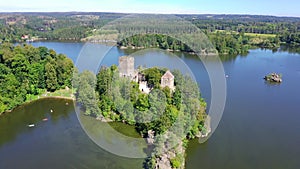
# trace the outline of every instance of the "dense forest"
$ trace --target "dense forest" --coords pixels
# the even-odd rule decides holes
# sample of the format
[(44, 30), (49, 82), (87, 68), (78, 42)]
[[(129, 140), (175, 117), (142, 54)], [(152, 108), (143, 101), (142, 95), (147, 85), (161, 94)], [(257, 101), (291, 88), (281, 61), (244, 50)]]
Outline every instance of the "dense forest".
[(52, 92), (57, 90), (66, 86), (71, 87), (71, 78), (72, 80), (74, 66), (72, 60), (61, 54), (58, 54), (53, 50), (42, 47), (36, 48), (30, 45), (22, 45), (15, 46), (9, 43), (4, 43), (0, 45), (0, 89), (1, 93), (0, 100), (0, 113), (10, 110), (23, 103), (26, 101), (30, 100), (31, 96), (39, 95), (47, 91)]
[[(120, 17), (120, 15), (118, 14), (101, 13), (96, 15), (92, 13), (2, 13), (0, 16), (0, 41), (17, 42), (23, 41), (31, 39), (48, 40), (79, 40), (92, 34), (92, 29), (98, 29), (110, 21)], [(28, 35), (28, 37), (24, 37), (24, 35)]]
[[(258, 47), (265, 48), (277, 48), (280, 46), (280, 42), (279, 37), (275, 36), (256, 35), (248, 35), (244, 33), (231, 33), (223, 31), (219, 31), (208, 34), (209, 39), (213, 44), (219, 54), (227, 55), (231, 55), (246, 54), (250, 48)], [(176, 51), (182, 51), (192, 53), (194, 52), (189, 46), (176, 39), (166, 35), (156, 34), (147, 34), (143, 35), (136, 35), (125, 39), (117, 43), (120, 47), (131, 48), (137, 49), (144, 48), (159, 48), (167, 50)], [(296, 42), (292, 42), (291, 40), (291, 44), (299, 44)]]
[(125, 39), (119, 42), (118, 41), (118, 45), (123, 47), (150, 48), (159, 48), (167, 50), (182, 51), (189, 52), (193, 52), (187, 45), (176, 39), (166, 35), (156, 34), (147, 34), (145, 35), (136, 35)]
[[(247, 52), (249, 48), (257, 47), (268, 48), (278, 48), (280, 44), (299, 45), (300, 33), (300, 18), (267, 16), (245, 15), (175, 15), (191, 22), (203, 31), (209, 38), (220, 54), (242, 54)], [(81, 13), (71, 12), (69, 13), (4, 13), (0, 14), (0, 42), (16, 42), (30, 40), (72, 40), (78, 41), (91, 36), (95, 35), (100, 28), (110, 22), (129, 14), (105, 13)], [(190, 49), (177, 40), (157, 35), (140, 35), (119, 41), (119, 46), (146, 47), (158, 47), (163, 49), (178, 50), (190, 52)]]
[[(181, 164), (184, 164), (184, 152), (180, 151), (177, 144), (186, 142), (187, 139), (195, 138), (201, 132), (206, 132), (204, 121), (206, 118), (206, 102), (200, 97), (200, 93), (197, 84), (188, 76), (184, 76), (177, 70), (172, 72), (175, 77), (175, 83), (176, 87), (175, 91), (171, 91), (168, 87), (161, 88), (160, 83), (161, 77), (166, 71), (166, 69), (161, 69), (156, 67), (140, 70), (144, 75), (149, 86), (153, 86), (152, 91), (148, 94), (142, 93), (139, 88), (139, 84), (127, 78), (120, 77), (117, 66), (114, 65), (110, 67), (102, 67), (97, 75), (87, 71), (82, 72), (78, 77), (77, 94), (78, 101), (81, 105), (85, 115), (92, 116), (102, 120), (110, 120), (124, 122), (135, 126), (137, 131), (145, 138), (149, 137), (149, 131), (152, 131), (157, 137), (154, 142), (154, 149), (152, 154), (145, 162), (146, 168), (154, 168), (157, 161), (155, 161), (160, 155), (169, 153), (169, 151), (173, 152), (176, 156), (169, 160), (173, 168), (179, 168)], [(186, 148), (187, 144), (179, 145)], [(174, 147), (169, 149), (166, 147)]]

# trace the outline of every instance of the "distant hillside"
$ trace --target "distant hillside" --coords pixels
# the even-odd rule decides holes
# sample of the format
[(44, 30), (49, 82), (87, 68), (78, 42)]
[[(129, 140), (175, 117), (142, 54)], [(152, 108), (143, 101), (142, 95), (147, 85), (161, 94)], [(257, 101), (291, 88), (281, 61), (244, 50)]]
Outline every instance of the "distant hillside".
[[(224, 15), (206, 14), (182, 15), (175, 15), (191, 22), (203, 31), (210, 39), (220, 54), (236, 54), (245, 53), (249, 47), (259, 47), (276, 48), (283, 43), (294, 45), (300, 45), (300, 18), (294, 17), (281, 17), (271, 16), (249, 15)], [(22, 13), (16, 12), (14, 13), (0, 13), (0, 43), (7, 42), (19, 42), (41, 40), (59, 40), (80, 41), (97, 34), (99, 29), (108, 23), (116, 19), (130, 14), (118, 13), (84, 12), (72, 12), (32, 13), (34, 12)], [(177, 42), (174, 48), (174, 43), (165, 44), (165, 42), (158, 42), (165, 45), (168, 50), (170, 45), (172, 50), (178, 50), (177, 46), (181, 44)], [(135, 42), (129, 42), (132, 44), (122, 43), (124, 46), (146, 46)], [(152, 41), (156, 43), (154, 39)]]

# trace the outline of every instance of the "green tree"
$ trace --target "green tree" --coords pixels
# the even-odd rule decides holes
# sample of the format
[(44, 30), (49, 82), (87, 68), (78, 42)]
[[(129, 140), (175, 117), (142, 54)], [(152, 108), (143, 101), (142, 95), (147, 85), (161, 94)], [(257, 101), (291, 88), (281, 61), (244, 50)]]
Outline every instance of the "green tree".
[(85, 113), (83, 114), (87, 115), (96, 116), (100, 115), (100, 111), (97, 104), (97, 98), (98, 98), (95, 91), (96, 81), (96, 77), (92, 72), (88, 71), (83, 71), (79, 76), (79, 82), (77, 88), (78, 97), (78, 101), (80, 104)]
[(181, 107), (181, 93), (179, 89), (177, 88), (176, 88), (174, 93), (173, 96), (173, 102), (172, 102), (175, 107), (176, 105), (176, 107), (179, 111)]
[(127, 101), (124, 106), (123, 109), (123, 113), (122, 113), (129, 124), (134, 124), (134, 119), (135, 121), (134, 116), (134, 109), (133, 104), (129, 101)]
[[(71, 87), (71, 81), (73, 74), (73, 70), (74, 68), (72, 60), (66, 57), (65, 55), (59, 54), (56, 58), (57, 70), (56, 68), (57, 73), (57, 77), (58, 85), (62, 87), (66, 86)], [(52, 55), (56, 54), (54, 53), (56, 52), (52, 52)], [(51, 56), (51, 53), (50, 54)]]
[(101, 67), (101, 68), (98, 74), (97, 75), (97, 85), (96, 90), (98, 91), (99, 95), (103, 95), (103, 94), (108, 96), (111, 95), (111, 84), (112, 78), (111, 69), (110, 69), (106, 67)]
[(162, 74), (161, 70), (160, 70), (156, 67), (152, 68), (150, 68), (143, 71), (143, 73), (144, 73), (149, 86), (153, 87), (154, 88), (159, 89), (160, 87), (160, 83)]
[(43, 64), (37, 63), (32, 63), (30, 67), (29, 68), (28, 74), (29, 76), (29, 81), (32, 86), (33, 84), (35, 88), (39, 88), (44, 89), (45, 87), (45, 76), (44, 78), (45, 72), (45, 68)]
[(140, 94), (138, 97), (138, 99), (135, 105), (136, 109), (138, 109), (140, 111), (144, 111), (148, 109), (149, 108), (149, 104), (148, 97), (146, 94)]
[(51, 63), (46, 63), (45, 68), (45, 75), (46, 83), (46, 87), (48, 91), (55, 91), (57, 89), (58, 85), (57, 79), (57, 75), (56, 71), (54, 67)]

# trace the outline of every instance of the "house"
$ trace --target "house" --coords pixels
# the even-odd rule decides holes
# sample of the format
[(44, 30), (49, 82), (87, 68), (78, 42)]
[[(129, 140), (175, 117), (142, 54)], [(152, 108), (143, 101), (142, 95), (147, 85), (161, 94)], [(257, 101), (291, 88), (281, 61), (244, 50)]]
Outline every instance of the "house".
[(25, 40), (29, 39), (29, 35), (22, 35), (21, 38), (23, 40)]

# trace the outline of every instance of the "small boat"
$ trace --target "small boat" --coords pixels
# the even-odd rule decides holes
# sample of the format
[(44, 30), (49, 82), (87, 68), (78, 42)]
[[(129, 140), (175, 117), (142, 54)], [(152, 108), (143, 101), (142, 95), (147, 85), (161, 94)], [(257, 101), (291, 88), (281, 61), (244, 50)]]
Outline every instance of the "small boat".
[(49, 120), (47, 119), (49, 118), (45, 118), (41, 120), (44, 121), (44, 122)]
[(53, 113), (53, 110), (51, 108), (50, 112)]
[(228, 76), (230, 75), (225, 75), (226, 78), (230, 77)]
[(33, 124), (29, 124), (28, 127), (31, 128), (36, 126)]

